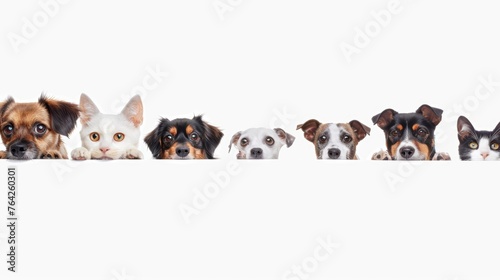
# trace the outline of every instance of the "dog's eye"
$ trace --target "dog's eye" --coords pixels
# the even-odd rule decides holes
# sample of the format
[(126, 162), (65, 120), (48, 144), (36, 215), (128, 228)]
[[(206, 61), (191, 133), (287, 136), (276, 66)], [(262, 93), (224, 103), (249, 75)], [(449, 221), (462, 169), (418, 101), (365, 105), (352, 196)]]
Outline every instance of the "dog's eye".
[(12, 125), (8, 125), (4, 127), (3, 131), (4, 135), (9, 136), (11, 136), (13, 134), (14, 128)]
[(171, 135), (167, 135), (164, 139), (165, 143), (166, 141), (167, 143), (172, 141), (173, 140), (173, 136)]
[(469, 147), (472, 149), (477, 149), (478, 147), (478, 143), (474, 142), (470, 142), (472, 143), (469, 143)]
[(199, 137), (198, 136), (196, 133), (192, 133), (190, 136), (190, 138), (194, 141), (198, 140)]
[(271, 145), (270, 146), (274, 144), (275, 142), (273, 138), (271, 137), (267, 137), (265, 140), (267, 145)]
[(123, 133), (116, 133), (113, 138), (116, 142), (120, 142), (124, 140), (125, 136)]
[(392, 137), (397, 137), (399, 135), (399, 131), (395, 129), (391, 131), (390, 134)]
[(91, 141), (96, 142), (100, 140), (100, 136), (99, 133), (95, 132), (92, 132), (90, 135), (90, 137)]
[(498, 150), (500, 147), (500, 145), (497, 143), (492, 143), (491, 145), (491, 149), (494, 150)]
[(324, 144), (327, 140), (327, 136), (325, 135), (321, 135), (323, 136), (319, 137), (319, 140), (320, 144)]
[(348, 135), (344, 135), (342, 139), (343, 142), (346, 143), (350, 143), (352, 141), (352, 137)]
[(241, 146), (244, 146), (248, 145), (249, 141), (247, 138), (242, 138), (240, 142)]
[(417, 132), (418, 136), (425, 137), (427, 134), (426, 130), (425, 130), (421, 128), (420, 130), (419, 128)]
[(45, 125), (41, 124), (37, 124), (34, 129), (35, 133), (41, 135), (45, 133), (47, 129)]

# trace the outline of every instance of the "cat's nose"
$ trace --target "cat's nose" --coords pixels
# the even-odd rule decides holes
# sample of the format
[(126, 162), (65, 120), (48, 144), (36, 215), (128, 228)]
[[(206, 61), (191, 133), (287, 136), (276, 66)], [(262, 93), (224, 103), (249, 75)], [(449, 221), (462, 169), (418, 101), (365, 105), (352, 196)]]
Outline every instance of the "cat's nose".
[(100, 151), (103, 153), (105, 153), (111, 149), (107, 148), (100, 148)]
[(481, 153), (481, 156), (484, 158), (482, 159), (486, 159), (489, 155), (489, 153)]

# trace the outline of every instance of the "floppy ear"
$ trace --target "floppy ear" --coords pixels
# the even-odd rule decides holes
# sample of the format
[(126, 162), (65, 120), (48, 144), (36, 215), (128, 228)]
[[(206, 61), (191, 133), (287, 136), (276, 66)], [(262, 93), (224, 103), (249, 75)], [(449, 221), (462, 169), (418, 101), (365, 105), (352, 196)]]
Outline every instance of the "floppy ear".
[(12, 103), (15, 103), (14, 99), (12, 97), (8, 97), (5, 101), (0, 103), (0, 117), (2, 118), (6, 111)]
[(371, 130), (370, 128), (356, 120), (351, 120), (353, 121), (349, 122), (350, 125), (354, 131), (359, 141), (363, 140), (366, 136), (367, 134), (369, 135)]
[(418, 109), (417, 109), (416, 113), (422, 114), (424, 117), (426, 119), (432, 123), (436, 126), (441, 122), (443, 110), (436, 108), (431, 107), (428, 105), (424, 104)]
[(80, 97), (80, 102), (79, 106), (80, 110), (80, 121), (83, 126), (87, 125), (88, 123), (92, 118), (92, 117), (100, 112), (96, 105), (93, 102), (86, 94), (82, 93)]
[(473, 134), (475, 130), (473, 126), (467, 118), (463, 116), (460, 116), (457, 121), (457, 128), (459, 140), (462, 140), (469, 136)]
[(399, 113), (392, 109), (386, 109), (381, 113), (371, 118), (373, 123), (378, 125), (380, 128), (384, 129), (394, 120), (394, 116)]
[(285, 132), (283, 129), (279, 128), (276, 128), (274, 129), (278, 136), (286, 143), (287, 147), (290, 147), (293, 143), (295, 141), (295, 137)]
[(134, 95), (136, 96), (132, 97), (122, 111), (121, 114), (125, 115), (127, 119), (133, 123), (135, 127), (139, 127), (142, 124), (143, 120), (143, 105), (141, 99), (139, 95)]
[(203, 143), (205, 148), (206, 154), (208, 159), (214, 159), (213, 155), (215, 150), (220, 143), (221, 140), (223, 136), (223, 134), (220, 129), (207, 123), (202, 120), (202, 116), (201, 115), (193, 117), (195, 118), (192, 119), (197, 122), (204, 127), (204, 135), (202, 135)]
[(242, 132), (240, 131), (236, 133), (232, 136), (231, 141), (229, 145), (229, 150), (228, 152), (232, 151), (231, 150), (232, 145), (237, 145), (237, 141), (238, 142)]
[(159, 159), (161, 159), (162, 148), (161, 141), (162, 141), (159, 129), (160, 129), (161, 124), (166, 121), (168, 121), (168, 119), (161, 119), (160, 122), (156, 128), (147, 135), (144, 139), (145, 142), (152, 153), (154, 158)]
[(310, 119), (303, 124), (298, 124), (296, 130), (301, 129), (303, 130), (305, 139), (306, 139), (311, 142), (315, 141), (314, 140), (315, 135), (318, 128), (321, 124), (320, 122), (314, 119)]
[(50, 115), (52, 124), (51, 125), (55, 132), (62, 135), (67, 136), (72, 132), (76, 125), (76, 122), (79, 116), (79, 109), (77, 105), (72, 103), (50, 99), (41, 94), (41, 96), (38, 101), (41, 105), (45, 107)]

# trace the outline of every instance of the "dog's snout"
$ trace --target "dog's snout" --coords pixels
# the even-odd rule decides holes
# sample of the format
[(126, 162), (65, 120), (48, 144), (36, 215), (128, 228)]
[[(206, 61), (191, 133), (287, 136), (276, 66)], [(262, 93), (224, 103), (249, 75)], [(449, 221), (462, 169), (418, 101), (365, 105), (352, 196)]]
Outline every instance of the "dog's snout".
[(337, 148), (333, 148), (328, 150), (328, 155), (330, 159), (338, 159), (340, 157), (341, 151)]
[(400, 152), (401, 156), (405, 159), (409, 159), (414, 155), (415, 151), (416, 150), (412, 147), (402, 147), (399, 152)]
[(188, 155), (190, 151), (188, 147), (179, 147), (177, 148), (176, 149), (176, 153), (179, 157), (183, 158), (187, 156)]
[(262, 159), (263, 155), (263, 150), (260, 148), (253, 148), (252, 150), (251, 148), (250, 155), (251, 153), (251, 158), (258, 159)]
[(28, 145), (26, 143), (20, 142), (21, 143), (14, 144), (10, 147), (10, 151), (13, 156), (18, 158), (23, 157), (28, 149)]

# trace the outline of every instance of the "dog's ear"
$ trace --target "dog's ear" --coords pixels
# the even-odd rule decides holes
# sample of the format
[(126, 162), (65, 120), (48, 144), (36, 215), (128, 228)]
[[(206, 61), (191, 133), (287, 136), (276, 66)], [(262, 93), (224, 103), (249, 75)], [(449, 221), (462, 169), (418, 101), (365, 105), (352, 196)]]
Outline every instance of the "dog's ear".
[(232, 145), (235, 145), (236, 146), (241, 136), (242, 132), (240, 131), (236, 133), (232, 136), (231, 141), (229, 145), (229, 150), (228, 152), (232, 151), (231, 150)]
[(142, 124), (143, 120), (143, 106), (142, 101), (139, 95), (134, 95), (136, 96), (132, 97), (122, 111), (121, 114), (125, 115), (127, 119), (133, 123), (135, 127), (139, 127)]
[(372, 121), (373, 123), (378, 125), (380, 128), (384, 129), (394, 120), (394, 116), (399, 113), (392, 109), (386, 109), (381, 113), (372, 117)]
[(464, 116), (460, 116), (457, 121), (457, 128), (459, 140), (463, 140), (464, 139), (468, 136), (472, 135), (475, 131), (474, 127), (473, 126), (469, 120), (465, 117)]
[(274, 129), (278, 136), (286, 143), (287, 147), (290, 147), (293, 143), (295, 141), (295, 137), (293, 135), (286, 133), (283, 129), (279, 128), (276, 128)]
[[(8, 97), (4, 102), (0, 102), (0, 116), (3, 120), (3, 115), (4, 115), (6, 111), (12, 103), (15, 103), (14, 99), (12, 97)], [(2, 119), (1, 121), (3, 121)]]
[(350, 122), (349, 123), (357, 137), (359, 142), (360, 141), (363, 140), (366, 136), (370, 134), (371, 130), (370, 128), (360, 122), (356, 120), (353, 120)]
[(88, 123), (92, 118), (92, 117), (100, 112), (99, 110), (92, 100), (86, 94), (82, 93), (80, 97), (80, 102), (79, 106), (80, 110), (80, 121), (84, 126), (88, 124)]
[(418, 109), (417, 109), (416, 113), (422, 114), (426, 120), (430, 121), (432, 123), (436, 126), (441, 122), (443, 110), (429, 106), (429, 105), (424, 104)]
[(302, 124), (297, 125), (296, 130), (301, 129), (303, 130), (305, 139), (306, 139), (311, 142), (315, 141), (314, 140), (315, 135), (318, 128), (321, 124), (320, 122), (314, 119), (311, 119)]
[(62, 135), (67, 136), (72, 132), (76, 125), (79, 115), (79, 109), (77, 105), (72, 103), (57, 100), (49, 99), (42, 94), (38, 101), (41, 105), (45, 107), (49, 114), (50, 115), (52, 124), (51, 125), (55, 132)]
[(161, 145), (162, 138), (161, 134), (160, 129), (163, 123), (168, 121), (168, 119), (161, 119), (160, 122), (156, 128), (147, 135), (144, 139), (145, 142), (152, 153), (153, 157), (157, 159), (161, 159), (162, 147), (162, 143)]
[(214, 159), (213, 155), (223, 136), (223, 135), (222, 131), (218, 128), (203, 121), (201, 115), (197, 116), (196, 116), (192, 119), (204, 127), (204, 135), (201, 136), (203, 140), (203, 143), (205, 147), (206, 155), (208, 159)]

